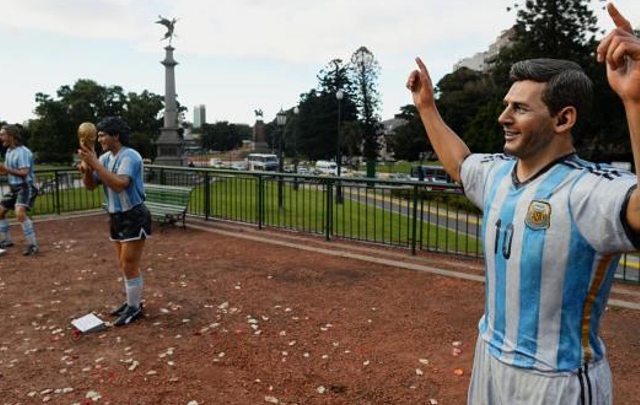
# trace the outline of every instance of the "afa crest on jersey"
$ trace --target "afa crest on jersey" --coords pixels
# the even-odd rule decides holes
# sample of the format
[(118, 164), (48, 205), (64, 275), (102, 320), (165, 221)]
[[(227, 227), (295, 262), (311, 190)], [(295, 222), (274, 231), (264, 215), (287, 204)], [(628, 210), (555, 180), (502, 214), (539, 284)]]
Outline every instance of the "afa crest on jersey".
[(549, 203), (545, 201), (537, 200), (533, 200), (529, 205), (525, 221), (526, 225), (530, 228), (534, 230), (543, 230), (548, 229), (550, 225), (551, 207)]

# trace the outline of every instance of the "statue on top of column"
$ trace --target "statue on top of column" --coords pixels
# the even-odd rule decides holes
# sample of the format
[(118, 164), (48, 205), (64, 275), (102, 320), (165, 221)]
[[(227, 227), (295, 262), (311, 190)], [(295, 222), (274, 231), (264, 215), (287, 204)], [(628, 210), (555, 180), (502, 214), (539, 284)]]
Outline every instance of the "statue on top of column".
[(175, 25), (178, 20), (179, 19), (174, 18), (170, 19), (165, 18), (160, 15), (159, 16), (159, 20), (155, 22), (162, 25), (164, 25), (167, 29), (167, 31), (164, 36), (161, 40), (169, 39), (169, 46), (171, 46), (171, 41), (175, 34), (174, 33), (174, 29)]

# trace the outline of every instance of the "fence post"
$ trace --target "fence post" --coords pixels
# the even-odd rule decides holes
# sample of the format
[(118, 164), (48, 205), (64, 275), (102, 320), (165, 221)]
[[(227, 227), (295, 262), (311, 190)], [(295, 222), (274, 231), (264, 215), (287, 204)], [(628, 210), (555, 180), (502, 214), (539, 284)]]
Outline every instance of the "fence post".
[(54, 190), (54, 196), (56, 203), (55, 202), (56, 208), (56, 212), (59, 216), (61, 214), (61, 210), (60, 191), (60, 178), (59, 173), (56, 169), (55, 173)]
[(206, 220), (209, 220), (211, 216), (210, 214), (211, 206), (211, 188), (210, 181), (209, 172), (205, 171), (203, 173), (204, 177), (203, 182), (204, 186), (204, 190), (205, 216)]
[(257, 182), (258, 192), (257, 210), (258, 216), (258, 228), (261, 229), (263, 228), (264, 214), (264, 182), (262, 174), (258, 174), (258, 184)]
[(416, 255), (417, 230), (418, 196), (418, 185), (414, 185), (413, 190), (413, 201), (412, 226), (411, 249), (412, 255)]
[(331, 239), (330, 238), (332, 233), (333, 215), (333, 183), (329, 180), (327, 180), (326, 193), (326, 207), (325, 220), (326, 218), (325, 227), (325, 237), (327, 241)]
[(166, 175), (165, 170), (161, 168), (160, 170), (159, 179), (159, 184), (163, 185), (166, 184)]

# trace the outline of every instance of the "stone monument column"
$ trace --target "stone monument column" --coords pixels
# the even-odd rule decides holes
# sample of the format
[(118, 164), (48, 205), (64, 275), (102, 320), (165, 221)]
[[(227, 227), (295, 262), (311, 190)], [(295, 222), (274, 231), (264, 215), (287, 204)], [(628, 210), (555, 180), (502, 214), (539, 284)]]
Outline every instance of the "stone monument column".
[(263, 121), (263, 114), (261, 109), (257, 109), (259, 110), (255, 110), (256, 120), (253, 129), (253, 153), (268, 153), (269, 149), (266, 142), (265, 125)]
[(178, 63), (173, 58), (173, 53), (174, 49), (171, 45), (171, 40), (173, 36), (173, 30), (176, 19), (170, 20), (160, 17), (160, 21), (156, 22), (167, 26), (168, 31), (163, 39), (169, 38), (169, 45), (165, 47), (165, 58), (161, 63), (165, 68), (165, 103), (164, 124), (159, 137), (156, 141), (157, 152), (157, 156), (154, 163), (159, 165), (180, 166), (186, 166), (186, 158), (184, 155), (184, 143), (179, 134), (177, 102), (176, 101), (175, 67)]

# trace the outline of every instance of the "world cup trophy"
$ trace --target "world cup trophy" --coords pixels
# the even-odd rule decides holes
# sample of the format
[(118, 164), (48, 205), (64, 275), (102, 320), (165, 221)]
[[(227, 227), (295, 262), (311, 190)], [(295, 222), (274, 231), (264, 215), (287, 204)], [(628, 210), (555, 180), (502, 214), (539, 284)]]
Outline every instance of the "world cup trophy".
[[(83, 146), (91, 150), (92, 152), (95, 151), (95, 144), (97, 137), (97, 128), (93, 123), (89, 122), (84, 122), (79, 125), (77, 131), (78, 139), (81, 146)], [(84, 173), (88, 168), (85, 162), (81, 162), (79, 167), (80, 171)]]
[(93, 123), (89, 122), (84, 122), (79, 125), (77, 132), (78, 137), (80, 145), (81, 145), (93, 151), (95, 150), (95, 143), (97, 136), (97, 128)]

